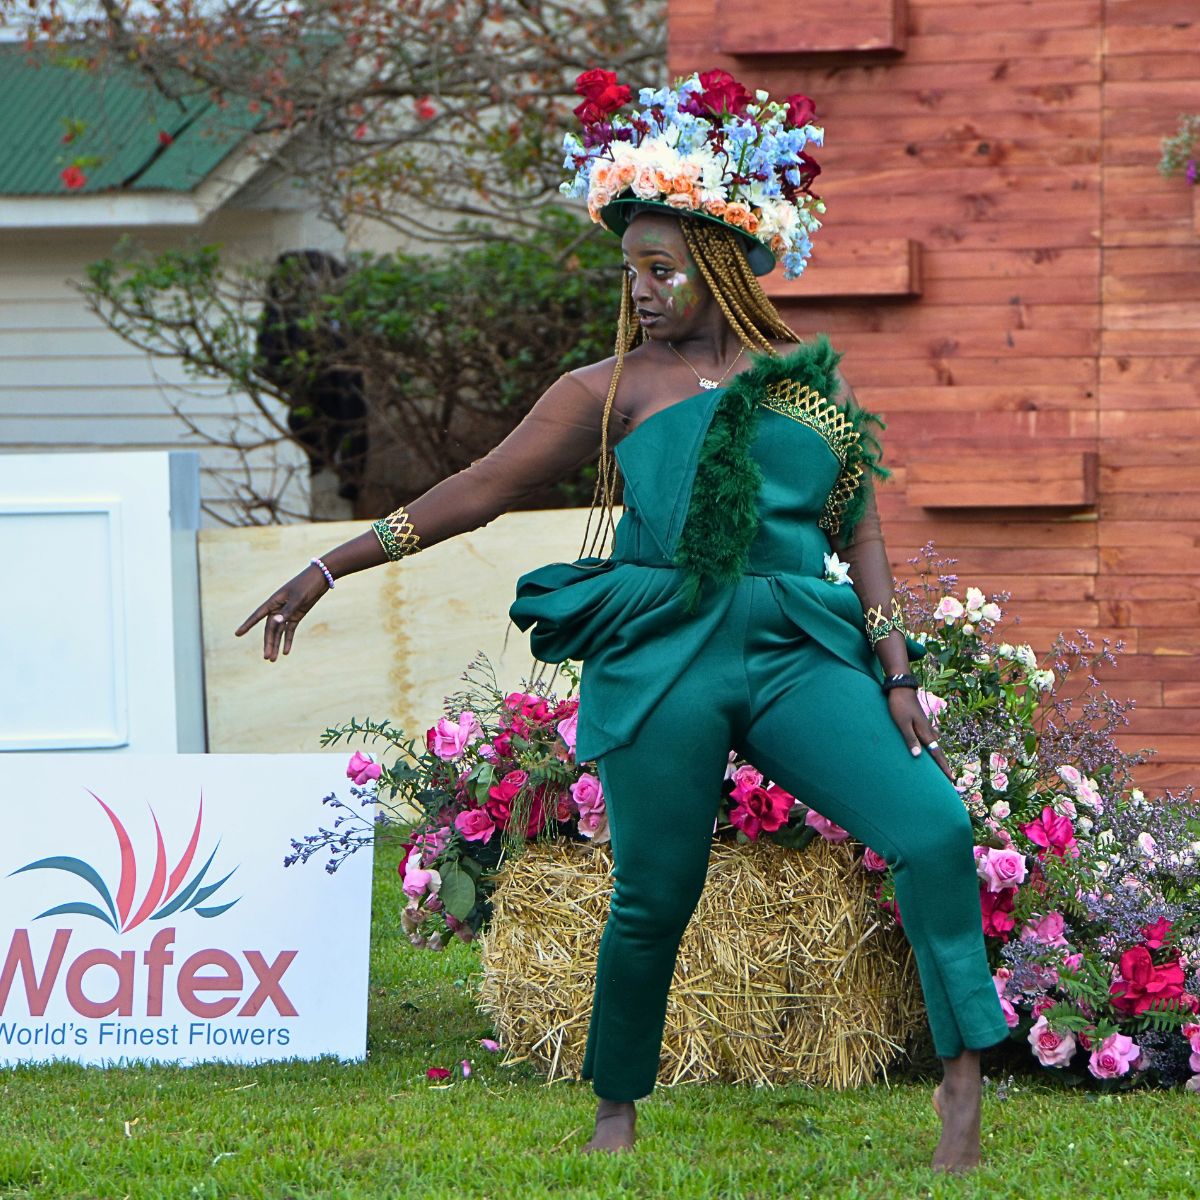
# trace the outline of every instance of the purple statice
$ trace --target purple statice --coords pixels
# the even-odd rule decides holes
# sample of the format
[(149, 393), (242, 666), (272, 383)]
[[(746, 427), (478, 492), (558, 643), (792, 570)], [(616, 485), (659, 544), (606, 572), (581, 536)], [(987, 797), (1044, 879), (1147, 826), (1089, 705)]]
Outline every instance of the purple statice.
[(1000, 955), (1013, 974), (1008, 984), (1009, 996), (1027, 1005), (1050, 992), (1058, 981), (1052, 967), (1046, 963), (1047, 947), (1032, 939), (1013, 938), (1000, 949)]
[[(1128, 715), (1135, 702), (1115, 700), (1102, 687), (1096, 673), (1103, 667), (1116, 667), (1118, 655), (1124, 651), (1123, 642), (1104, 639), (1099, 648), (1085, 630), (1075, 630), (1074, 640), (1060, 633), (1049, 653), (1057, 681), (1043, 710), (1038, 742), (1038, 761), (1047, 775), (1063, 764), (1072, 764), (1088, 776), (1106, 781), (1101, 790), (1111, 796), (1128, 788), (1134, 769), (1145, 757), (1122, 752), (1115, 743), (1115, 735), (1130, 723)], [(1085, 685), (1081, 690), (1077, 682), (1082, 679)]]
[[(358, 810), (339, 798), (334, 792), (323, 798), (322, 802), (340, 813), (329, 829), (321, 825), (316, 833), (290, 839), (292, 853), (284, 858), (284, 867), (307, 863), (312, 856), (328, 851), (329, 857), (324, 868), (332, 875), (346, 859), (375, 840), (374, 827), (379, 817), (365, 818)], [(351, 786), (350, 791), (361, 805), (372, 804), (376, 798), (373, 790)]]

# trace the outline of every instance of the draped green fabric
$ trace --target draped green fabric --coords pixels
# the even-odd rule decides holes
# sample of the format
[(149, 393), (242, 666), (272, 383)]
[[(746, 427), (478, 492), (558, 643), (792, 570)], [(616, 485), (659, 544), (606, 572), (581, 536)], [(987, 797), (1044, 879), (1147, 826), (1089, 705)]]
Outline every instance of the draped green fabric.
[[(827, 398), (837, 390), (833, 371), (839, 358), (824, 336), (793, 354), (760, 361), (726, 388), (698, 393), (644, 419), (615, 449), (625, 485), (624, 506), (611, 558), (549, 564), (521, 576), (509, 615), (521, 630), (530, 630), (533, 655), (545, 662), (583, 660), (577, 752), (583, 762), (629, 742), (649, 711), (719, 624), (732, 598), (729, 584), (747, 573), (766, 576), (778, 607), (799, 630), (857, 670), (881, 681), (882, 672), (865, 636), (861, 602), (852, 587), (825, 582), (824, 557), (830, 542), (817, 522), (844, 466), (819, 432), (759, 403), (768, 382), (797, 377)], [(870, 436), (860, 439), (866, 459), (877, 468), (879, 447)], [(874, 418), (857, 409), (846, 415), (864, 430)]]

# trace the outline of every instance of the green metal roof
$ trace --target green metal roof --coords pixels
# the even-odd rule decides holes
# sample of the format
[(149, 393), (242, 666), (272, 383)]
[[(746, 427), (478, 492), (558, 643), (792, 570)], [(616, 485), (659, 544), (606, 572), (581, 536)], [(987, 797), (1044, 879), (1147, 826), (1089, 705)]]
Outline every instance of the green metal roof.
[[(99, 72), (75, 65), (63, 54), (53, 61), (34, 56), (21, 45), (0, 45), (0, 196), (83, 195), (103, 192), (164, 191), (188, 192), (196, 188), (247, 135), (258, 119), (242, 104), (222, 108), (203, 95), (174, 100), (159, 94), (133, 67), (112, 63)], [(73, 190), (66, 187), (60, 173), (81, 158), (86, 185)], [(81, 130), (69, 143), (62, 140), (73, 126)]]

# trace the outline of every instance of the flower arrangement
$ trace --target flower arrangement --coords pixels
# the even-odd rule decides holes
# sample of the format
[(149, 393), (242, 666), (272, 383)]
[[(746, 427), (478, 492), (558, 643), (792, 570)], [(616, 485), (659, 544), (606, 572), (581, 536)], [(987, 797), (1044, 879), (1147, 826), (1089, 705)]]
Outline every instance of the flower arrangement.
[[(372, 840), (379, 825), (401, 829), (405, 839), (399, 869), (408, 903), (402, 915), (403, 928), (414, 946), (441, 950), (451, 936), (469, 943), (490, 917), (489, 899), (501, 861), (530, 840), (559, 838), (601, 844), (609, 839), (602, 783), (591, 766), (574, 758), (578, 700), (573, 694), (562, 699), (528, 684), (524, 690), (504, 693), (488, 660), (480, 655), (462, 675), (467, 687), (445, 701), (446, 715), (435, 721), (420, 745), (386, 722), (352, 721), (324, 732), (323, 746), (356, 736), (387, 743), (399, 754), (390, 766), (358, 750), (346, 765), (353, 804), (331, 795), (324, 800), (339, 813), (332, 827), (293, 841), (288, 865), (328, 850), (327, 870), (334, 871), (346, 857)], [(731, 752), (715, 833), (743, 841), (765, 838), (798, 849), (831, 825)], [(373, 820), (362, 814), (365, 807), (374, 807)]]
[[(957, 775), (956, 786), (974, 823), (983, 930), (998, 996), (1016, 1043), (1027, 1043), (1032, 1061), (1066, 1076), (1128, 1084), (1145, 1078), (1200, 1089), (1200, 807), (1189, 792), (1152, 803), (1130, 782), (1138, 757), (1120, 752), (1112, 738), (1131, 706), (1104, 695), (1093, 672), (1121, 648), (1059, 639), (1042, 666), (1031, 647), (995, 638), (1005, 596), (986, 597), (975, 587), (956, 597), (957, 580), (928, 546), (918, 559), (920, 586), (902, 589), (907, 625), (928, 652), (914, 667), (923, 679), (918, 696)], [(465, 685), (418, 744), (387, 723), (353, 721), (325, 732), (323, 745), (358, 736), (384, 742), (397, 754), (390, 766), (358, 751), (346, 767), (353, 803), (325, 797), (338, 814), (333, 826), (293, 842), (292, 863), (328, 850), (330, 871), (385, 825), (404, 834), (402, 927), (415, 946), (440, 950), (452, 936), (470, 942), (488, 920), (494, 877), (503, 859), (535, 837), (601, 843), (608, 837), (603, 787), (592, 766), (575, 759), (576, 696), (558, 697), (539, 685), (505, 693), (482, 656), (464, 674)], [(743, 843), (765, 839), (799, 850), (815, 837), (849, 843), (848, 833), (731, 753), (713, 836)], [(869, 847), (854, 847), (862, 870), (877, 875), (876, 902), (903, 926), (887, 861)], [(826, 576), (848, 584), (844, 563), (829, 555)], [(578, 678), (564, 665), (572, 692)]]
[(717, 69), (678, 80), (673, 87), (640, 90), (638, 107), (625, 116), (619, 112), (632, 101), (631, 90), (610, 71), (590, 70), (577, 77), (576, 92), (585, 98), (575, 110), (583, 125), (582, 136), (570, 132), (564, 137), (565, 166), (575, 174), (561, 189), (566, 196), (586, 199), (591, 220), (602, 224), (604, 207), (619, 198), (640, 199), (722, 220), (766, 245), (783, 264), (787, 279), (801, 275), (812, 250), (810, 235), (821, 226), (816, 214), (825, 212), (825, 202), (809, 190), (820, 169), (805, 147), (823, 144), (823, 128), (814, 123), (815, 109), (811, 98), (796, 93), (779, 104), (761, 90), (753, 94), (726, 72)]
[[(1132, 705), (1112, 700), (1100, 690), (1094, 672), (1101, 663), (1113, 663), (1120, 647), (1060, 637), (1042, 666), (1031, 648), (995, 638), (1003, 596), (987, 597), (975, 587), (956, 597), (957, 580), (928, 548), (912, 564), (922, 566), (920, 588), (906, 589), (906, 617), (928, 653), (915, 667), (926, 686), (917, 694), (957, 775), (956, 786), (974, 823), (983, 928), (998, 994), (1015, 1042), (1026, 1042), (1037, 1063), (1069, 1075), (1128, 1083), (1143, 1076), (1200, 1090), (1200, 807), (1190, 792), (1151, 803), (1130, 781), (1139, 758), (1119, 751), (1112, 737)], [(885, 864), (868, 849), (861, 858), (864, 869), (880, 872), (879, 903), (903, 924)]]

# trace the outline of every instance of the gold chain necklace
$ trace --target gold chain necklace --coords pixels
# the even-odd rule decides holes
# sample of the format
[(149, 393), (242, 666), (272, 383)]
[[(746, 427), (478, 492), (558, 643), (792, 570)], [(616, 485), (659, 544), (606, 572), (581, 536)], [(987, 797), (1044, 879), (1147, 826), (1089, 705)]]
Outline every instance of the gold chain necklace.
[(740, 347), (738, 353), (718, 380), (713, 380), (701, 375), (689, 361), (676, 349), (671, 342), (667, 341), (668, 346), (694, 373), (700, 386), (707, 390), (715, 389), (720, 386), (740, 359), (745, 349), (744, 345)]

